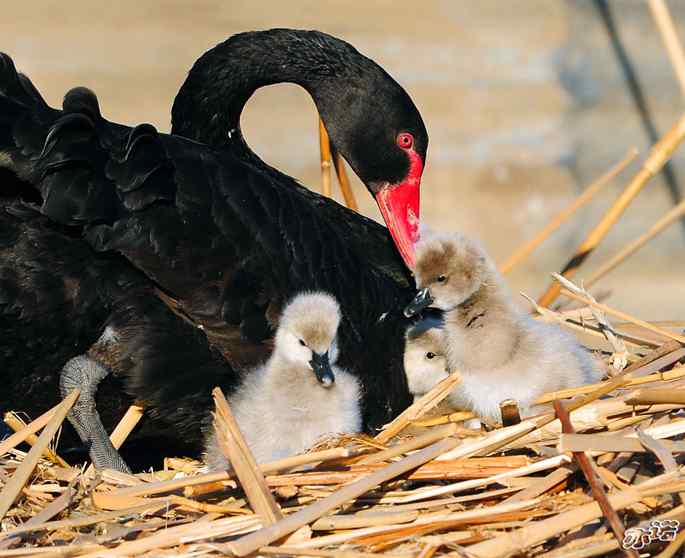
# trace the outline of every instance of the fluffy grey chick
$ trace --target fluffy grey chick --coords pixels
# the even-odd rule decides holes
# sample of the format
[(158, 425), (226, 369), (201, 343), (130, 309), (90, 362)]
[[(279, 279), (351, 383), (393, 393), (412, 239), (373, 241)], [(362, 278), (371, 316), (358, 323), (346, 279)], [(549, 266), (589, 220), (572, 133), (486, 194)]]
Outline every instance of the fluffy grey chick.
[(415, 401), (430, 390), (434, 386), (448, 376), (448, 371), (445, 350), (443, 323), (442, 319), (431, 316), (423, 319), (408, 329), (405, 337), (404, 366), (409, 390)]
[[(360, 392), (358, 381), (349, 373), (335, 365), (337, 355), (336, 336), (341, 317), (338, 303), (331, 295), (317, 292), (299, 294), (283, 309), (275, 337), (273, 353), (266, 363), (248, 372), (238, 390), (229, 397), (229, 403), (238, 424), (257, 462), (266, 462), (302, 452), (310, 447), (323, 436), (338, 433), (357, 432), (361, 429)], [(217, 444), (212, 430), (206, 438), (205, 462), (210, 470), (219, 470), (228, 468), (227, 461)]]
[(517, 307), (493, 261), (476, 242), (459, 233), (431, 235), (417, 243), (415, 277), (419, 292), (405, 312), (410, 315), (428, 306), (436, 307), (444, 311), (445, 348), (449, 370), (460, 370), (464, 379), (449, 397), (453, 407), (471, 410), (480, 417), (494, 421), (501, 421), (499, 403), (506, 399), (516, 399), (523, 415), (534, 414), (533, 401), (543, 393), (595, 382), (602, 376), (592, 358), (571, 335), (556, 325), (535, 321)]

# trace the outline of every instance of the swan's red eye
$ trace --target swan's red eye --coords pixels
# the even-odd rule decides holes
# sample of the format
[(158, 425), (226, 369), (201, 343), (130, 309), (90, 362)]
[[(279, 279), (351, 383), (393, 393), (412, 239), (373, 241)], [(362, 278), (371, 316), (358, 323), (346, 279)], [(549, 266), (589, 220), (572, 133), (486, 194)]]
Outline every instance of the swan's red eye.
[(413, 145), (414, 140), (413, 135), (407, 132), (403, 132), (397, 135), (396, 142), (399, 147), (403, 149), (410, 149)]

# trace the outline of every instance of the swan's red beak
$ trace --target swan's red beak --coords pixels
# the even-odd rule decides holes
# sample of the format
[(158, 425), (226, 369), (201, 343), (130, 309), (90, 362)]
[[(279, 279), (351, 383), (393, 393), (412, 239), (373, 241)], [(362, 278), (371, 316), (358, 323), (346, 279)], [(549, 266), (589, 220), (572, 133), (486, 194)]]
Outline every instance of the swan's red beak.
[(381, 187), (375, 197), (380, 210), (397, 248), (404, 261), (410, 270), (414, 270), (415, 260), (415, 244), (418, 240), (420, 219), (420, 185), (423, 166), (421, 159), (416, 153), (411, 152), (410, 158), (411, 162), (409, 173), (403, 181), (397, 184), (387, 184)]
[(394, 185), (387, 185), (381, 188), (376, 197), (379, 208), (399, 252), (409, 269), (413, 270), (415, 262), (415, 250), (414, 246), (418, 239), (419, 230), (420, 182), (410, 183), (405, 183)]

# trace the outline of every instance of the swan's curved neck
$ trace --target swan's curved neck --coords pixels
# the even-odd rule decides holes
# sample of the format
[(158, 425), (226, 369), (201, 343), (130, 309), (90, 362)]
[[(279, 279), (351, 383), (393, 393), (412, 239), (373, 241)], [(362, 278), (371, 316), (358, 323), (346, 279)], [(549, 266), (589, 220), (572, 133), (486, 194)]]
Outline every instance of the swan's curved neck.
[(251, 153), (244, 143), (240, 129), (240, 116), (247, 101), (259, 87), (286, 82), (300, 85), (308, 91), (318, 105), (323, 91), (332, 89), (325, 84), (343, 69), (351, 47), (341, 41), (317, 32), (275, 29), (268, 31), (244, 33), (232, 37), (207, 52), (197, 60), (175, 99), (172, 111), (172, 133), (217, 147), (230, 147), (234, 150), (242, 148)]

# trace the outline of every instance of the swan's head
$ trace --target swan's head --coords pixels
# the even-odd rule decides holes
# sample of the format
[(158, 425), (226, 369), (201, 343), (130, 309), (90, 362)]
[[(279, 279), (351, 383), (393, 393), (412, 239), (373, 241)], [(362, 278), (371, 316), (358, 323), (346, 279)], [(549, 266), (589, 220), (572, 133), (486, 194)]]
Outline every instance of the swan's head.
[(285, 307), (281, 315), (275, 339), (275, 350), (280, 357), (293, 364), (311, 369), (320, 383), (325, 387), (331, 386), (336, 381), (331, 366), (337, 359), (336, 335), (341, 318), (340, 308), (335, 298), (328, 294), (320, 292), (312, 292), (296, 295)]
[(405, 309), (405, 315), (411, 316), (430, 306), (446, 311), (452, 310), (468, 299), (485, 284), (491, 273), (491, 264), (481, 247), (473, 240), (459, 233), (430, 235), (416, 244), (416, 263), (415, 274), (416, 286), (419, 291), (414, 299)]
[(415, 397), (425, 394), (435, 385), (448, 376), (448, 367), (445, 352), (445, 343), (442, 319), (430, 316), (421, 320), (407, 330), (405, 342), (404, 365), (409, 390)]
[(311, 92), (331, 139), (331, 143), (350, 165), (376, 201), (396, 247), (407, 266), (413, 270), (415, 258), (414, 247), (417, 240), (420, 220), (420, 188), (428, 147), (428, 134), (420, 113), (406, 90), (377, 64), (343, 41), (319, 32), (316, 36), (319, 47), (316, 52), (317, 58), (327, 57), (331, 61), (326, 68), (330, 74), (316, 77), (316, 86)]

